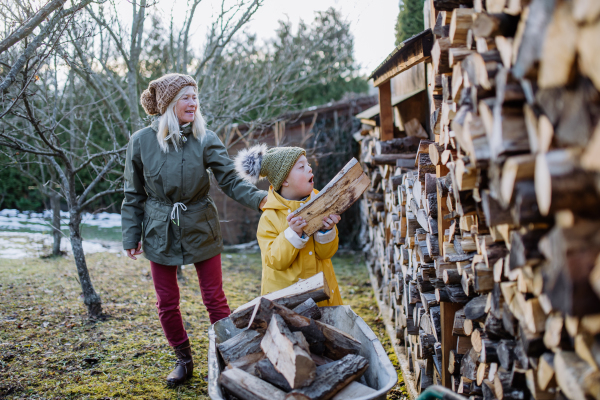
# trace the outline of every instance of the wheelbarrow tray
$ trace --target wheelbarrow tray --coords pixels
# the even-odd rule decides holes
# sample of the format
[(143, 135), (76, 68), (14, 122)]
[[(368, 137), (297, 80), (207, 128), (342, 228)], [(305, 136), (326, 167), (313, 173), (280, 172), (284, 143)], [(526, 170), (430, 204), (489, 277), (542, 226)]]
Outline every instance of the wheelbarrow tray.
[[(354, 337), (361, 342), (360, 355), (368, 359), (369, 365), (363, 376), (369, 386), (377, 391), (367, 396), (356, 397), (356, 400), (385, 399), (387, 393), (397, 384), (397, 373), (381, 344), (374, 333), (364, 321), (348, 306), (335, 306), (333, 307), (321, 307), (322, 315), (321, 321), (331, 325)], [(208, 390), (210, 398), (214, 400), (224, 400), (230, 398), (224, 392), (218, 381), (221, 372), (225, 367), (222, 359), (217, 350), (217, 344), (224, 342), (242, 331), (234, 326), (230, 318), (225, 318), (212, 325), (209, 329), (208, 376)]]

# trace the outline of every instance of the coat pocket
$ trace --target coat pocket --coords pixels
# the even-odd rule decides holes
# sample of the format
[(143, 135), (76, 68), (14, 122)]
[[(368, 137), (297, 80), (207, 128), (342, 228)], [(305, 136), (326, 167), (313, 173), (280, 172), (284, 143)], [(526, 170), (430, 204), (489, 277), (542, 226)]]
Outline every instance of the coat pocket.
[(151, 246), (153, 248), (158, 251), (162, 248), (165, 242), (166, 238), (165, 239), (166, 234), (165, 232), (168, 226), (164, 221), (156, 220), (151, 218), (147, 218), (143, 229), (144, 243)]
[(221, 240), (220, 228), (218, 218), (213, 208), (209, 204), (209, 206), (200, 210), (190, 213), (185, 214), (191, 220), (186, 230), (187, 231), (185, 235), (187, 242), (194, 247), (200, 249), (201, 247)]
[(143, 234), (144, 242), (156, 249), (162, 248), (166, 240), (166, 232), (169, 227), (168, 222), (169, 215), (162, 211), (152, 207), (146, 207), (143, 223)]

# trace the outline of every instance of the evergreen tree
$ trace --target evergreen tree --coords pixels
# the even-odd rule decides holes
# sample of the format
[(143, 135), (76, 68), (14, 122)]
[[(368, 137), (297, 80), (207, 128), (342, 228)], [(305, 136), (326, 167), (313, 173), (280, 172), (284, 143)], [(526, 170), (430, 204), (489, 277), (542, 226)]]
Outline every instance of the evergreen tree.
[(423, 8), (424, 4), (423, 0), (400, 0), (399, 7), (399, 12), (395, 29), (396, 33), (396, 46), (405, 40), (424, 30), (424, 21)]

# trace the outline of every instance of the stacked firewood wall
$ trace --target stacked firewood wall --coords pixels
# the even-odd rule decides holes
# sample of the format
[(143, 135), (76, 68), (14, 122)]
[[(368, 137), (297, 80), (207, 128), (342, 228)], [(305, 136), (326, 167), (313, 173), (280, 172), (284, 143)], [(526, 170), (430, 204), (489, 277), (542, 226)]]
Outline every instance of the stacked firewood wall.
[(469, 397), (489, 399), (566, 398), (573, 400), (600, 397), (600, 1), (584, 0), (479, 0), (434, 0), (435, 28), (429, 76), (432, 110), (430, 140), (412, 136), (379, 142), (373, 133), (362, 140), (362, 161), (373, 183), (362, 201), (365, 223), (368, 227), (367, 261), (384, 301), (390, 308), (398, 339), (404, 344), (418, 391), (442, 380), (442, 358), (440, 302), (456, 303), (448, 369), (452, 390)]

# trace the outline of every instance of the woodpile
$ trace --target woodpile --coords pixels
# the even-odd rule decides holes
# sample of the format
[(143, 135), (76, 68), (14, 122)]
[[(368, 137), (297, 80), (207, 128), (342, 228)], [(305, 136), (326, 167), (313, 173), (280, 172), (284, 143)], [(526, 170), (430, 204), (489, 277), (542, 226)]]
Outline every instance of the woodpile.
[(360, 355), (361, 344), (358, 340), (334, 327), (320, 321), (321, 312), (316, 302), (327, 299), (329, 291), (324, 275), (320, 274), (284, 289), (256, 299), (236, 310), (230, 317), (234, 325), (243, 331), (216, 346), (226, 368), (221, 374), (219, 382), (229, 393), (240, 399), (283, 399), (310, 399), (319, 400), (348, 398), (347, 391), (367, 395), (375, 392), (362, 377), (369, 364), (366, 358)]
[(377, 130), (363, 124), (360, 159), (372, 183), (362, 200), (363, 221), (368, 227), (367, 263), (395, 327), (396, 338), (404, 347), (419, 392), (437, 382), (467, 397), (490, 399), (600, 399), (600, 2), (588, 0), (435, 0), (425, 2), (430, 8), (434, 39), (427, 76), (431, 109), (430, 140), (409, 136), (380, 141)]

